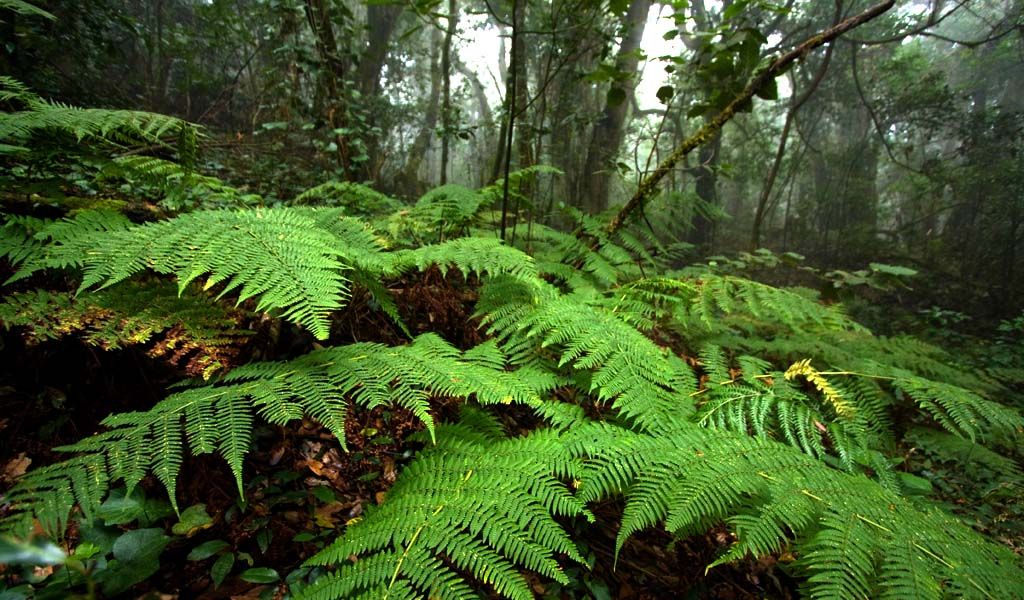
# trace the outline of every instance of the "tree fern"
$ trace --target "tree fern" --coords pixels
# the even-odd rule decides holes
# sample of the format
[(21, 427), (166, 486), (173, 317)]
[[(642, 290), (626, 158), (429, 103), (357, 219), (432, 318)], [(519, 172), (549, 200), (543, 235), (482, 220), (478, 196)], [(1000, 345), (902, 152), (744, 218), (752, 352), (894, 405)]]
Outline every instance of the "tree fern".
[(383, 504), (348, 529), (342, 537), (309, 560), (307, 564), (339, 567), (295, 594), (302, 599), (361, 598), (477, 598), (476, 592), (464, 579), (464, 573), (489, 586), (501, 597), (522, 600), (534, 598), (530, 585), (519, 571), (520, 566), (567, 585), (568, 581), (555, 557), (561, 554), (579, 563), (585, 562), (568, 534), (554, 517), (591, 516), (558, 479), (572, 474), (576, 469), (558, 436), (538, 432), (526, 438), (475, 443), (442, 432), (444, 443), (419, 455), (401, 474)]

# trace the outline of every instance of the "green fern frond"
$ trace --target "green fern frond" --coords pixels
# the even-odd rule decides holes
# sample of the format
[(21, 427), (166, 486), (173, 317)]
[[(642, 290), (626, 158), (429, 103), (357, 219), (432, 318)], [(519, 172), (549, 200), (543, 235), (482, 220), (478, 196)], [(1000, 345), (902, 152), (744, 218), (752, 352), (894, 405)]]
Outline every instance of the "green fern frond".
[(423, 246), (417, 249), (396, 251), (392, 254), (394, 269), (400, 272), (415, 269), (422, 271), (435, 264), (445, 275), (452, 267), (465, 275), (472, 274), (482, 276), (508, 275), (522, 279), (532, 279), (537, 277), (537, 271), (533, 259), (521, 251), (506, 245), (496, 238), (469, 237), (451, 240), (440, 244)]
[[(39, 16), (51, 20), (56, 20), (56, 16), (38, 7), (23, 0), (0, 0), (0, 9), (8, 9), (20, 14)], [(1, 95), (0, 99), (3, 99)]]
[(592, 517), (558, 479), (574, 473), (573, 464), (558, 436), (536, 432), (527, 438), (476, 444), (442, 435), (447, 441), (421, 455), (402, 472), (383, 504), (352, 526), (338, 540), (309, 560), (306, 564), (339, 567), (296, 594), (299, 599), (351, 598), (361, 593), (373, 597), (474, 598), (478, 595), (463, 579), (462, 572), (492, 587), (499, 596), (519, 600), (534, 598), (530, 585), (520, 572), (521, 567), (563, 583), (569, 583), (555, 557), (560, 554), (582, 564), (585, 560), (555, 517)]
[(811, 324), (826, 330), (864, 330), (861, 326), (851, 320), (835, 306), (826, 306), (809, 299), (798, 293), (781, 288), (777, 288), (742, 278), (707, 274), (697, 280), (697, 293), (692, 297), (687, 315), (691, 321), (703, 324), (708, 329), (716, 328), (721, 316), (740, 312), (759, 320), (782, 324), (798, 331)]
[(1013, 597), (1024, 584), (1024, 577), (1010, 551), (990, 543), (941, 511), (920, 509), (862, 476), (843, 474), (792, 448), (762, 440), (682, 427), (655, 436), (635, 433), (609, 425), (577, 426), (566, 435), (574, 453), (587, 461), (578, 497), (588, 502), (623, 493), (627, 500), (616, 548), (620, 549), (634, 533), (663, 521), (667, 529), (681, 535), (699, 532), (724, 519), (740, 534), (738, 544), (713, 565), (751, 554), (762, 555), (792, 544), (800, 557), (795, 566), (808, 574), (807, 593), (812, 598), (903, 598), (906, 591), (941, 588), (962, 597)]
[(43, 268), (82, 267), (84, 275), (80, 289), (110, 286), (146, 269), (177, 276), (180, 291), (200, 277), (206, 276), (204, 289), (223, 284), (219, 297), (237, 290), (237, 303), (258, 296), (256, 311), (282, 309), (282, 317), (307, 327), (321, 340), (328, 336), (328, 312), (341, 308), (348, 294), (348, 280), (342, 273), (354, 263), (372, 268), (387, 263), (382, 259), (372, 260), (379, 248), (367, 247), (374, 242), (360, 227), (340, 220), (337, 209), (321, 211), (306, 209), (263, 209), (244, 211), (199, 211), (156, 223), (132, 226), (122, 217), (109, 213), (87, 212), (51, 226), (41, 233), (51, 240), (41, 260), (25, 262), (12, 279), (17, 279)]
[(45, 136), (50, 137), (61, 134), (70, 136), (78, 143), (104, 144), (118, 148), (146, 145), (157, 145), (190, 153), (195, 151), (196, 126), (175, 117), (140, 111), (100, 109), (84, 109), (42, 99), (37, 96), (25, 93), (8, 78), (3, 82), (4, 95), (21, 102), (25, 110), (10, 112), (0, 112), (0, 142), (21, 146), (27, 146)]
[(292, 201), (292, 205), (309, 205), (339, 207), (348, 215), (367, 218), (380, 216), (394, 212), (403, 208), (403, 204), (399, 201), (389, 197), (365, 185), (349, 182), (329, 181), (304, 191)]
[(588, 391), (594, 393), (600, 401), (608, 402), (625, 417), (646, 428), (656, 429), (667, 419), (692, 413), (694, 403), (686, 396), (696, 388), (693, 374), (681, 359), (660, 348), (611, 312), (590, 306), (570, 296), (562, 296), (550, 285), (535, 281), (513, 285), (499, 279), (483, 287), (477, 309), (489, 331), (497, 336), (511, 356), (529, 355), (541, 351), (559, 350), (558, 367), (571, 366), (575, 371), (590, 372)]
[(151, 357), (163, 357), (175, 364), (186, 362), (186, 372), (206, 378), (226, 366), (225, 362), (233, 353), (231, 349), (252, 332), (239, 329), (239, 317), (202, 294), (186, 293), (179, 296), (174, 285), (166, 282), (146, 283), (128, 282), (100, 292), (78, 296), (65, 292), (51, 292), (40, 290), (11, 294), (0, 302), (0, 325), (7, 329), (14, 327), (25, 327), (25, 337), (31, 343), (77, 335), (90, 345), (110, 350), (157, 341), (147, 352)]
[(992, 436), (1003, 439), (1008, 439), (1024, 432), (1024, 418), (1015, 410), (984, 398), (970, 391), (954, 385), (932, 381), (909, 374), (902, 374), (893, 381), (893, 386), (914, 402), (927, 414), (948, 431), (954, 434), (974, 441)]
[(479, 193), (466, 187), (454, 184), (448, 184), (430, 190), (420, 198), (406, 216), (407, 219), (420, 223), (437, 236), (438, 241), (443, 241), (446, 236), (468, 231), (469, 226), (477, 220), (479, 211), (486, 199)]
[(363, 407), (398, 406), (408, 410), (424, 423), (433, 438), (434, 422), (429, 410), (431, 397), (472, 398), (482, 405), (520, 403), (535, 406), (541, 401), (530, 380), (482, 363), (478, 355), (468, 356), (433, 334), (419, 336), (411, 345), (394, 347), (365, 343), (321, 349), (288, 362), (254, 363), (235, 369), (218, 382), (173, 394), (146, 412), (115, 414), (102, 421), (109, 430), (58, 450), (82, 454), (55, 467), (28, 472), (6, 496), (16, 508), (12, 523), (0, 523), (0, 529), (23, 526), (34, 515), (45, 523), (64, 524), (75, 498), (88, 504), (81, 507), (86, 514), (95, 510), (112, 480), (122, 480), (131, 490), (149, 470), (156, 474), (175, 502), (176, 482), (186, 443), (194, 454), (219, 452), (231, 467), (241, 494), (242, 462), (251, 438), (255, 413), (272, 424), (283, 424), (309, 414), (330, 430), (345, 447), (345, 421), (351, 401)]
[(995, 473), (1009, 477), (1019, 477), (1023, 475), (1021, 467), (1017, 462), (977, 443), (971, 441), (960, 436), (924, 427), (914, 427), (904, 436), (908, 442), (941, 460), (952, 461), (968, 465), (980, 465)]

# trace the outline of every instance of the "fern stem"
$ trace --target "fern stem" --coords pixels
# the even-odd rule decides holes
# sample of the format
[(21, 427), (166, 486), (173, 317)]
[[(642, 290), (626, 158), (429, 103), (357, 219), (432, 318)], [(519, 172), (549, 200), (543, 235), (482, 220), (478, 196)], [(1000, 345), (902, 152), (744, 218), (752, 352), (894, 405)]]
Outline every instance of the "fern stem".
[[(402, 566), (413, 546), (424, 529), (430, 524), (430, 520), (438, 515), (448, 504), (440, 504), (431, 515), (431, 519), (426, 520), (414, 533), (397, 563), (393, 574), (388, 586), (387, 591), (382, 600), (387, 600), (394, 585), (401, 571)], [(463, 484), (469, 480), (473, 473), (471, 468), (462, 479)], [(461, 491), (461, 486), (456, 489), (456, 498)]]

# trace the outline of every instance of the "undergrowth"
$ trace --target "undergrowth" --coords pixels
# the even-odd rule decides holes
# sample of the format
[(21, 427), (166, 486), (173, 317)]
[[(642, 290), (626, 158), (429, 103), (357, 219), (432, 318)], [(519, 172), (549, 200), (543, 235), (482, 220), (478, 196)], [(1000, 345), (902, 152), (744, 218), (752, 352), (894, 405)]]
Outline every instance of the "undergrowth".
[[(98, 181), (142, 181), (163, 190), (169, 203), (155, 220), (45, 197), (49, 217), (16, 202), (4, 214), (0, 252), (10, 268), (0, 322), (34, 342), (72, 337), (103, 350), (156, 343), (196, 378), (179, 384), (154, 406), (107, 416), (99, 432), (57, 449), (69, 458), (25, 473), (1, 496), (0, 527), (11, 546), (41, 530), (56, 539), (95, 520), (112, 493), (128, 497), (150, 475), (162, 483), (176, 512), (186, 457), (216, 453), (227, 463), (239, 495), (246, 493), (247, 464), (261, 424), (289, 427), (313, 419), (345, 450), (352, 410), (395, 409), (410, 413), (420, 429), (405, 442), (416, 451), (385, 495), (287, 580), (295, 598), (410, 598), (533, 597), (532, 577), (568, 583), (575, 566), (588, 564), (577, 533), (582, 527), (617, 527), (616, 553), (643, 531), (661, 526), (679, 539), (725, 524), (737, 540), (707, 568), (752, 556), (789, 555), (785, 569), (811, 598), (1019, 597), (1024, 583), (1017, 555), (946, 512), (905, 452), (909, 444), (970, 470), (982, 466), (1019, 486), (1021, 473), (1013, 453), (1024, 424), (1000, 370), (982, 371), (940, 348), (906, 337), (881, 338), (809, 290), (780, 288), (711, 269), (672, 270), (678, 245), (640, 226), (608, 237), (600, 220), (569, 211), (572, 234), (536, 224), (513, 245), (500, 242), (492, 228), (495, 192), (450, 185), (430, 191), (411, 206), (354, 183), (327, 182), (276, 208), (250, 197), (232, 207), (179, 211), (181, 186), (213, 195), (218, 208), (245, 195), (193, 170), (200, 131), (190, 124), (148, 113), (78, 109), (47, 102), (5, 77), (2, 98), (17, 109), (0, 115), (0, 152), (11, 167), (38, 159), (64, 164), (101, 155), (108, 164), (94, 173)], [(435, 332), (411, 337), (397, 289), (428, 273), (456, 279), (486, 342), (458, 349)], [(341, 343), (331, 329), (355, 294), (410, 338), (405, 344)], [(252, 337), (254, 323), (268, 320), (308, 336), (299, 355), (235, 364), (232, 349)], [(598, 523), (591, 507), (610, 500), (624, 505), (620, 524)], [(156, 150), (149, 162), (127, 151), (144, 146)], [(65, 570), (87, 563), (58, 551)]]

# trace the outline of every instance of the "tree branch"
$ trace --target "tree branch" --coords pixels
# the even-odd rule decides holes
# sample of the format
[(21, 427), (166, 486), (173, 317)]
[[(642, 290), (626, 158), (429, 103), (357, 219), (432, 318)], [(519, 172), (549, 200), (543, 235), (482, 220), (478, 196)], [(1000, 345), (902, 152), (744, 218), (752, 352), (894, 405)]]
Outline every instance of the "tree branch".
[(687, 139), (646, 178), (642, 182), (635, 193), (609, 224), (608, 229), (609, 234), (617, 232), (629, 217), (655, 190), (660, 182), (673, 168), (680, 161), (696, 148), (713, 139), (726, 123), (733, 118), (740, 107), (795, 62), (802, 59), (811, 51), (834, 40), (845, 33), (871, 20), (887, 11), (894, 6), (896, 0), (887, 0), (808, 39), (786, 54), (774, 60), (771, 64), (752, 79), (741, 93), (736, 96), (722, 111)]

